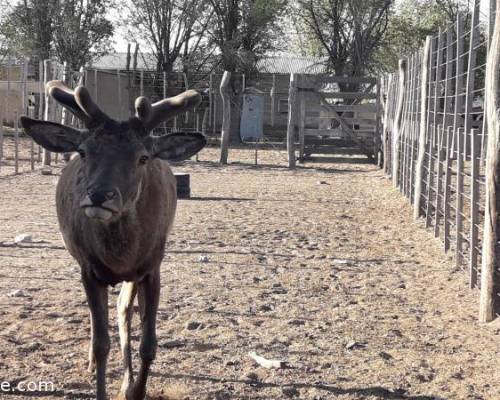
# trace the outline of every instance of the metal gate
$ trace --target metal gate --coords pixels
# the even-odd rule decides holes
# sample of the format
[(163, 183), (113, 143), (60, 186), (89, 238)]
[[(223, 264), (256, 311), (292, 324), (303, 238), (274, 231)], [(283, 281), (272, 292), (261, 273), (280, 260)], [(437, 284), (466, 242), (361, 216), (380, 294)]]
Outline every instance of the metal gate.
[(314, 154), (362, 154), (374, 159), (380, 148), (381, 141), (379, 91), (378, 79), (369, 77), (346, 77), (326, 75), (309, 75), (301, 74), (294, 77), (296, 90), (295, 110), (290, 110), (296, 113), (299, 159), (304, 162)]

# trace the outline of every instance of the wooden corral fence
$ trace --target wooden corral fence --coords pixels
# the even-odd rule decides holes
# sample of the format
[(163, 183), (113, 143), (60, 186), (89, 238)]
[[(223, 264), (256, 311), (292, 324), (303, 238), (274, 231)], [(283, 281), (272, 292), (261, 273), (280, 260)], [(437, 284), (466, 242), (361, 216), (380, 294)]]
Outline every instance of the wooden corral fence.
[[(425, 46), (415, 53), (400, 60), (398, 71), (383, 77), (381, 87), (384, 110), (382, 144), (384, 156), (384, 170), (413, 205), (415, 218), (423, 217), (427, 227), (432, 229), (436, 237), (442, 238), (444, 251), (454, 253), (456, 265), (467, 269), (470, 287), (481, 289), (480, 321), (491, 321), (499, 312), (499, 247), (496, 235), (497, 208), (491, 208), (500, 186), (496, 180), (499, 175), (497, 171), (499, 144), (498, 133), (498, 64), (493, 65), (499, 50), (498, 32), (500, 25), (495, 25), (496, 42), (490, 45), (493, 25), (491, 19), (489, 28), (482, 25), (479, 18), (480, 2), (475, 0), (471, 15), (458, 15), (456, 23), (427, 38)], [(497, 117), (493, 122), (486, 121), (485, 102), (491, 115)], [(495, 95), (496, 109), (488, 102)], [(490, 80), (484, 78), (489, 67)], [(491, 214), (484, 220), (489, 206)], [(492, 138), (492, 127), (497, 130)], [(487, 69), (485, 53), (489, 63)]]
[[(175, 95), (187, 89), (194, 89), (199, 91), (203, 96), (202, 104), (196, 110), (181, 117), (176, 117), (172, 123), (161, 127), (167, 131), (174, 130), (201, 130), (205, 126), (204, 133), (214, 141), (219, 141), (223, 123), (224, 111), (223, 99), (220, 90), (223, 74), (218, 72), (206, 73), (201, 72), (188, 74), (180, 72), (165, 73), (148, 70), (128, 70), (122, 69), (114, 70), (86, 68), (85, 73), (85, 83), (101, 108), (114, 118), (123, 118), (129, 115), (133, 108), (133, 102), (140, 94), (149, 97), (153, 102), (162, 98)], [(288, 90), (290, 78), (290, 74), (255, 73), (251, 74), (233, 73), (230, 88), (233, 113), (239, 113), (244, 90), (248, 88), (256, 89), (262, 93), (264, 101), (264, 140), (275, 143), (284, 142), (286, 136), (288, 113)], [(239, 132), (231, 132), (232, 136), (238, 136)], [(234, 124), (233, 130), (238, 128), (240, 124)]]
[(36, 118), (71, 123), (62, 108), (49, 100), (45, 92), (44, 82), (53, 79), (62, 79), (70, 82), (74, 79), (79, 80), (78, 73), (72, 73), (64, 65), (48, 60), (35, 64), (30, 62), (28, 58), (8, 59), (0, 67), (0, 175), (16, 174), (25, 171), (34, 171), (36, 163), (50, 162), (48, 153), (42, 154), (41, 148), (22, 134), (18, 123), (20, 115), (26, 115)]
[(376, 157), (379, 151), (381, 139), (380, 114), (381, 110), (378, 79), (367, 77), (348, 77), (325, 75), (292, 74), (290, 81), (289, 102), (289, 123), (287, 131), (288, 137), (289, 165), (293, 168), (296, 159), (303, 162), (313, 154), (364, 154), (371, 158)]

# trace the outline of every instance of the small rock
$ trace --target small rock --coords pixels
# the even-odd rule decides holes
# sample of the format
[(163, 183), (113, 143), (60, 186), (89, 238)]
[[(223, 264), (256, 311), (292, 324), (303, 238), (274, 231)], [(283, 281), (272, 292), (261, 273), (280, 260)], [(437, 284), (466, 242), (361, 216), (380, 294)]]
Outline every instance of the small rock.
[(59, 318), (63, 317), (63, 314), (59, 312), (55, 311), (51, 311), (47, 313), (46, 316), (50, 318)]
[(305, 321), (300, 319), (291, 319), (293, 320), (289, 320), (288, 323), (290, 325), (296, 326), (300, 326), (305, 325)]
[(273, 284), (272, 292), (275, 294), (287, 294), (287, 290), (279, 283), (274, 283), (276, 284)]
[(451, 378), (459, 380), (463, 380), (464, 378), (464, 373), (462, 369), (460, 369), (460, 370), (456, 372), (451, 375)]
[(329, 183), (327, 181), (321, 180), (317, 182), (319, 183), (317, 184), (325, 185), (329, 185)]
[(207, 255), (203, 254), (204, 255), (200, 255), (199, 260), (200, 263), (208, 263), (209, 261), (209, 257)]
[(191, 321), (187, 323), (186, 328), (188, 330), (194, 330), (201, 329), (203, 326), (203, 324), (197, 321)]
[(8, 294), (8, 297), (27, 297), (26, 293), (20, 289), (16, 289)]
[(345, 347), (348, 350), (352, 350), (354, 349), (366, 347), (366, 344), (354, 341), (349, 341)]
[(287, 397), (291, 398), (299, 396), (300, 393), (299, 392), (294, 386), (283, 386), (282, 389), (282, 393)]
[(52, 174), (52, 170), (51, 167), (47, 166), (43, 166), (45, 167), (42, 167), (41, 172), (42, 175), (50, 175)]
[(14, 243), (18, 244), (23, 243), (31, 243), (32, 241), (32, 235), (27, 233), (22, 233), (24, 234), (17, 235), (14, 240)]
[(350, 261), (349, 260), (341, 259), (334, 259), (333, 262), (334, 264), (339, 265), (346, 265), (350, 264)]
[(259, 307), (259, 310), (264, 312), (268, 312), (273, 310), (272, 306), (268, 304), (264, 304)]
[(171, 340), (159, 344), (160, 347), (169, 349), (176, 348), (184, 347), (186, 346), (186, 342), (181, 340)]
[(23, 347), (23, 350), (30, 351), (35, 351), (41, 348), (42, 346), (42, 344), (37, 342), (34, 342), (27, 345), (28, 346)]
[(389, 329), (387, 336), (390, 337), (397, 337), (401, 338), (403, 336), (400, 330), (396, 329), (391, 329), (390, 331)]
[(254, 372), (251, 372), (246, 375), (246, 379), (253, 382), (257, 382), (259, 379), (258, 375)]
[(382, 350), (379, 354), (379, 356), (385, 360), (389, 360), (393, 358), (390, 354), (383, 351)]

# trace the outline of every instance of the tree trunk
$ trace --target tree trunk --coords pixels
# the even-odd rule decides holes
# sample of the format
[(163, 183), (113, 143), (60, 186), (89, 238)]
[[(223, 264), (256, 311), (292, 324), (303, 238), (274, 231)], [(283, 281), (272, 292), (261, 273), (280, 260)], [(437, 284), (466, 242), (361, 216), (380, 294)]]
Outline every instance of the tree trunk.
[(225, 70), (220, 86), (220, 92), (222, 97), (223, 107), (223, 119), (221, 133), (221, 143), (220, 164), (224, 165), (227, 164), (228, 156), (228, 151), (230, 135), (231, 119), (231, 90), (230, 88), (231, 72)]
[[(500, 232), (500, 220), (497, 215), (500, 208), (499, 178), (500, 174), (500, 117), (499, 113), (500, 107), (499, 91), (500, 85), (499, 75), (500, 71), (500, 13), (496, 14), (493, 36), (487, 61), (486, 76), (486, 104), (488, 131), (488, 138), (486, 164), (486, 199), (483, 250), (481, 274), (481, 285), (479, 318), (480, 322), (487, 322), (492, 321), (499, 310), (499, 300), (498, 296), (500, 285), (500, 277), (498, 266), (500, 258), (500, 246), (498, 242), (498, 232)], [(497, 0), (497, 10), (500, 9), (500, 0)]]

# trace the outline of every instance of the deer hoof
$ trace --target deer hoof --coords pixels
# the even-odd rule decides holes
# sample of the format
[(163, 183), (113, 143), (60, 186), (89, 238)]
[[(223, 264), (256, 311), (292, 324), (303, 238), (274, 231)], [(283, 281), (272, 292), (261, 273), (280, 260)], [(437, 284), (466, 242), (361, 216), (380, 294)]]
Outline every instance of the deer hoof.
[(115, 398), (114, 400), (136, 400), (140, 398), (134, 393), (133, 388), (131, 385), (127, 390), (121, 390)]
[(89, 360), (89, 364), (87, 369), (89, 373), (94, 373), (95, 371), (95, 364), (92, 359), (90, 362)]

